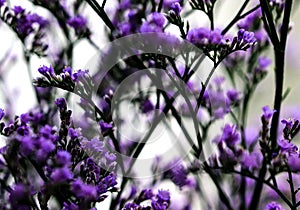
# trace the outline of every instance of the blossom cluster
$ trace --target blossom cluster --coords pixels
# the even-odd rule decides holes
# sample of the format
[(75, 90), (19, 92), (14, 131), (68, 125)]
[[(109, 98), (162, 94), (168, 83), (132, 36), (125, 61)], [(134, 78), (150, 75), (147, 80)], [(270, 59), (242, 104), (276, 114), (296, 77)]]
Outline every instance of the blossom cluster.
[[(294, 113), (283, 115), (286, 106), (285, 101), (289, 96), (289, 89), (284, 92), (285, 63), (293, 9), (293, 1), (275, 0), (245, 0), (233, 18), (226, 25), (218, 19), (217, 8), (222, 2), (218, 0), (148, 0), (144, 1), (122, 0), (116, 2), (89, 0), (54, 1), (38, 0), (28, 0), (29, 6), (15, 4), (6, 0), (0, 0), (0, 27), (6, 27), (22, 44), (22, 53), (37, 103), (29, 111), (15, 115), (12, 96), (4, 90), (2, 95), (6, 104), (0, 108), (0, 136), (4, 143), (0, 148), (0, 209), (53, 209), (74, 210), (103, 208), (130, 210), (205, 209), (296, 210), (300, 205), (300, 153), (298, 145), (300, 126), (299, 116)], [(101, 56), (94, 61), (89, 61), (77, 70), (77, 61), (83, 58), (76, 56), (83, 44), (94, 50)], [(16, 61), (10, 55), (10, 49), (3, 49), (7, 55), (0, 59), (0, 81), (9, 89), (5, 74), (12, 66), (5, 64)], [(262, 98), (260, 102), (255, 101), (263, 88), (273, 97), (273, 90), (263, 82), (273, 67), (275, 76), (274, 99)], [(99, 16), (104, 27), (99, 36), (98, 22), (91, 15)], [(264, 104), (259, 115), (251, 113), (261, 101)], [(200, 13), (206, 18), (194, 22), (190, 15)], [(73, 93), (81, 98), (78, 103), (72, 105)], [(39, 66), (31, 64), (38, 58)], [(93, 50), (86, 50), (85, 55)], [(73, 108), (79, 105), (80, 109)]]

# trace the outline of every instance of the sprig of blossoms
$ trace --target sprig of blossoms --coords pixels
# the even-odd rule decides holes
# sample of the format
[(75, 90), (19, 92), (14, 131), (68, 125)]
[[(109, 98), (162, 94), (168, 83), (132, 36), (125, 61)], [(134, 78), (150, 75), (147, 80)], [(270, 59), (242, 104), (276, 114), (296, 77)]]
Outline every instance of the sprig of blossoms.
[[(16, 6), (12, 9), (8, 7), (5, 7), (3, 12), (0, 16), (1, 20), (7, 24), (17, 35), (27, 50), (28, 52), (37, 54), (39, 56), (44, 56), (48, 46), (43, 39), (45, 35), (45, 30), (49, 23), (46, 19), (39, 15), (35, 13), (26, 12), (25, 9), (20, 6)], [(3, 6), (4, 2), (1, 2), (2, 6)], [(31, 36), (34, 39), (30, 39)]]

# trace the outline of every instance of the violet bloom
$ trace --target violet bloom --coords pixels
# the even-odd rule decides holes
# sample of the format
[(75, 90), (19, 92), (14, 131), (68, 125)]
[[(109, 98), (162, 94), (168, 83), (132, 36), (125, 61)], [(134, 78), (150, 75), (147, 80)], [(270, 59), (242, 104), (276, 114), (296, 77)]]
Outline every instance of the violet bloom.
[(157, 197), (158, 201), (163, 202), (170, 202), (170, 195), (169, 191), (163, 190), (159, 190), (157, 194)]
[(299, 155), (292, 155), (288, 157), (288, 161), (287, 163), (290, 168), (291, 171), (295, 172), (299, 172), (300, 170), (300, 160)]
[(206, 28), (201, 28), (203, 27), (189, 30), (188, 34), (187, 35), (187, 40), (194, 44), (207, 44), (209, 40), (210, 32), (210, 30)]
[(59, 98), (55, 100), (55, 103), (60, 110), (65, 110), (67, 108), (66, 101), (64, 98)]
[(238, 133), (235, 125), (232, 125), (232, 126), (228, 124), (226, 124), (223, 129), (223, 133), (221, 139), (222, 137), (222, 141), (224, 141), (228, 147), (234, 147), (240, 140), (240, 134)]
[(82, 31), (86, 28), (87, 22), (87, 21), (83, 16), (79, 15), (77, 16), (71, 17), (67, 22), (68, 25), (72, 27), (77, 31)]
[(184, 167), (184, 166), (180, 164), (178, 165), (177, 165), (171, 169), (169, 173), (170, 173), (171, 179), (175, 184), (181, 188), (182, 187), (186, 185), (187, 183), (187, 171)]
[(265, 106), (261, 109), (263, 110), (263, 114), (262, 116), (266, 122), (269, 122), (273, 115), (276, 111), (277, 110), (271, 110), (269, 106)]
[(55, 168), (52, 173), (50, 177), (51, 177), (51, 178), (54, 182), (58, 182), (59, 183), (68, 181), (73, 178), (73, 174), (70, 170), (70, 169), (66, 167), (61, 167), (63, 168)]
[(267, 203), (265, 210), (283, 210), (282, 206), (279, 204), (273, 201), (274, 202), (270, 202), (268, 205)]
[(238, 37), (237, 35), (238, 41), (241, 41), (247, 44), (253, 44), (256, 40), (253, 32), (249, 32), (244, 29), (240, 29), (238, 32)]
[(0, 7), (2, 7), (6, 1), (7, 0), (0, 0)]
[(165, 23), (166, 19), (163, 14), (157, 12), (153, 12), (155, 13), (151, 13), (147, 18), (147, 21), (142, 24), (140, 30), (140, 32), (144, 33), (153, 32), (162, 32), (163, 27)]
[(105, 122), (101, 121), (99, 123), (100, 128), (102, 133), (106, 132), (112, 129), (113, 127), (114, 126), (110, 123)]
[(182, 8), (179, 2), (176, 2), (171, 5), (171, 10), (174, 11), (175, 15), (179, 16), (182, 9)]
[(42, 67), (38, 68), (39, 73), (41, 73), (43, 75), (48, 75), (46, 74), (53, 75), (54, 75), (54, 70), (52, 66), (51, 65), (48, 67), (44, 65)]
[(13, 9), (13, 10), (15, 14), (16, 15), (17, 15), (22, 13), (26, 10), (20, 6), (15, 6)]
[(97, 195), (97, 192), (95, 186), (86, 184), (81, 181), (83, 180), (77, 179), (71, 184), (71, 188), (72, 192), (77, 196), (75, 197), (82, 199), (91, 200), (96, 199)]
[(240, 95), (238, 91), (234, 89), (230, 89), (232, 90), (228, 90), (226, 96), (227, 94), (228, 99), (233, 103), (235, 103), (239, 101), (239, 95)]
[(150, 112), (154, 110), (154, 106), (150, 100), (149, 99), (145, 99), (142, 103), (141, 105), (141, 109), (144, 114), (145, 112), (145, 114)]
[(58, 164), (60, 166), (70, 166), (71, 164), (71, 154), (69, 152), (65, 151), (58, 151), (56, 155), (56, 164)]

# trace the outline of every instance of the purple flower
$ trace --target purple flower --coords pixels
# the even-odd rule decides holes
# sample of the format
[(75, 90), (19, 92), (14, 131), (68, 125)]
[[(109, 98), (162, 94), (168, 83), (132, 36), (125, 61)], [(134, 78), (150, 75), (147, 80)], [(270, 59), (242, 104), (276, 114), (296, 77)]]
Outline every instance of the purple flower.
[(266, 206), (265, 210), (283, 210), (282, 206), (279, 204), (273, 201), (268, 204)]
[(81, 133), (80, 128), (77, 129), (71, 128), (68, 129), (68, 134), (72, 140), (73, 140), (79, 137), (80, 135), (81, 137)]
[(102, 133), (103, 131), (103, 133), (108, 131), (112, 129), (113, 127), (114, 126), (110, 123), (108, 123), (101, 121), (99, 123), (101, 131)]
[(25, 136), (21, 138), (20, 150), (21, 154), (25, 155), (23, 156), (27, 156), (29, 155), (34, 151), (35, 147), (33, 140), (31, 136)]
[(262, 56), (264, 57), (259, 57), (258, 64), (259, 62), (259, 67), (262, 69), (266, 69), (272, 62), (272, 60), (270, 58), (266, 57)]
[(0, 7), (2, 7), (6, 1), (7, 0), (0, 0)]
[(50, 75), (54, 75), (54, 70), (52, 66), (51, 65), (48, 67), (44, 65), (42, 67), (38, 68), (39, 73), (42, 73), (40, 74), (45, 75), (49, 73)]
[(9, 199), (11, 206), (12, 209), (16, 209), (29, 210), (31, 209), (29, 205), (28, 201), (30, 194), (30, 192), (27, 186), (26, 187), (23, 183), (19, 183), (15, 185), (13, 190), (10, 192)]
[(271, 110), (269, 106), (265, 106), (262, 108), (263, 112), (263, 116), (262, 116), (266, 122), (269, 122), (271, 118), (276, 111), (277, 110)]
[(83, 198), (88, 200), (92, 200), (96, 198), (97, 194), (97, 192), (95, 186), (86, 184), (81, 181), (79, 178), (72, 183), (71, 188), (72, 192), (76, 195), (76, 197), (83, 199)]
[(60, 110), (65, 110), (67, 107), (66, 100), (63, 98), (59, 98), (55, 100), (55, 103)]
[(180, 164), (178, 165), (177, 165), (171, 169), (169, 173), (170, 173), (171, 179), (175, 184), (181, 188), (182, 187), (186, 185), (187, 183), (187, 171), (184, 167), (184, 166)]
[(71, 202), (67, 202), (69, 203), (65, 202), (64, 201), (62, 210), (79, 210), (79, 207), (75, 204)]
[(34, 13), (35, 14), (28, 14), (26, 17), (27, 21), (31, 23), (38, 23), (40, 27), (45, 27), (48, 23), (49, 22), (42, 17)]
[(237, 35), (238, 40), (247, 44), (253, 44), (256, 40), (253, 32), (249, 32), (244, 29), (240, 29), (238, 32), (238, 37)]
[(101, 181), (97, 186), (97, 190), (98, 194), (102, 194), (107, 192), (108, 190), (109, 189), (113, 187), (117, 184), (116, 177), (117, 176), (113, 173), (110, 173), (108, 176), (104, 177)]
[(71, 164), (71, 154), (69, 152), (65, 151), (58, 151), (56, 155), (56, 164), (58, 164), (60, 166), (70, 166)]
[(282, 139), (280, 140), (277, 141), (277, 142), (282, 153), (287, 153), (289, 155), (293, 155), (297, 154), (298, 148), (298, 147), (291, 142), (287, 141), (289, 140)]
[(232, 126), (228, 124), (226, 124), (223, 129), (222, 139), (226, 144), (228, 147), (232, 147), (236, 145), (240, 140), (240, 134), (237, 132), (236, 127), (237, 126), (233, 125)]
[(295, 172), (299, 172), (300, 170), (300, 160), (299, 155), (292, 155), (288, 157), (288, 159), (287, 163), (291, 170), (291, 171)]
[(164, 15), (160, 13), (156, 12), (152, 13), (147, 17), (149, 18), (147, 18), (149, 22), (154, 24), (158, 26), (159, 27), (163, 27), (166, 21), (166, 19)]
[(182, 8), (179, 2), (176, 2), (171, 5), (171, 10), (175, 12), (174, 13), (178, 16), (179, 16), (182, 9)]
[(143, 101), (141, 105), (142, 112), (145, 113), (145, 114), (154, 110), (154, 106), (150, 100), (148, 99), (147, 99)]
[(147, 18), (147, 21), (142, 24), (140, 28), (140, 32), (144, 33), (153, 32), (162, 32), (162, 29), (165, 23), (166, 19), (163, 14), (157, 12), (153, 12), (155, 13), (151, 13)]
[(147, 199), (145, 200), (150, 199), (154, 196), (152, 189), (145, 189), (140, 193), (143, 195), (144, 199)]
[(228, 89), (226, 96), (227, 94), (227, 96), (232, 103), (234, 103), (238, 101), (239, 99), (239, 92), (237, 90), (233, 89), (229, 90)]
[(109, 164), (115, 161), (116, 159), (116, 155), (112, 153), (106, 152), (105, 155), (106, 160), (108, 164)]
[(55, 182), (58, 182), (59, 183), (68, 181), (73, 178), (73, 174), (70, 170), (70, 169), (66, 167), (61, 167), (63, 168), (55, 168), (53, 171), (51, 175), (51, 179)]
[(188, 34), (187, 35), (187, 40), (194, 44), (207, 44), (209, 40), (210, 32), (210, 30), (206, 28), (195, 28), (197, 29), (193, 29), (189, 30)]
[(261, 152), (257, 152), (255, 151), (250, 154), (246, 153), (243, 153), (242, 159), (241, 162), (244, 168), (251, 170), (256, 169), (258, 169), (260, 166), (263, 158)]
[(72, 17), (69, 19), (68, 18), (67, 24), (74, 28), (76, 30), (81, 31), (85, 29), (87, 24), (87, 21), (83, 16), (79, 15), (78, 16)]
[(159, 190), (157, 194), (157, 198), (159, 202), (170, 202), (170, 195), (169, 191), (163, 190)]
[(5, 114), (4, 110), (0, 108), (0, 120), (2, 120), (2, 118), (3, 118)]
[(16, 15), (17, 15), (22, 13), (26, 10), (20, 6), (15, 6), (13, 9), (13, 10), (15, 14)]

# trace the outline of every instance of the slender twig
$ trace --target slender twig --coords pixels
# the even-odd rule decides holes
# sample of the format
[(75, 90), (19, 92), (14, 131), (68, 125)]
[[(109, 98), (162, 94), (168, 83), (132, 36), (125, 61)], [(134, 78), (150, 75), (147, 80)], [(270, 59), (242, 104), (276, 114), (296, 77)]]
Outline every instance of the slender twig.
[(287, 167), (288, 176), (289, 178), (288, 177), (288, 182), (290, 186), (291, 193), (292, 203), (294, 207), (295, 208), (291, 208), (292, 210), (296, 210), (296, 195), (294, 187), (293, 178), (292, 172), (291, 171), (289, 167)]
[(240, 16), (248, 4), (250, 0), (246, 0), (241, 7), (236, 15), (232, 20), (225, 28), (222, 32), (222, 35), (226, 34), (230, 29), (237, 21), (241, 19), (241, 17)]
[(115, 30), (115, 27), (107, 15), (103, 8), (99, 5), (97, 1), (93, 0), (86, 0), (86, 1), (93, 9), (103, 21), (110, 30), (113, 31)]

